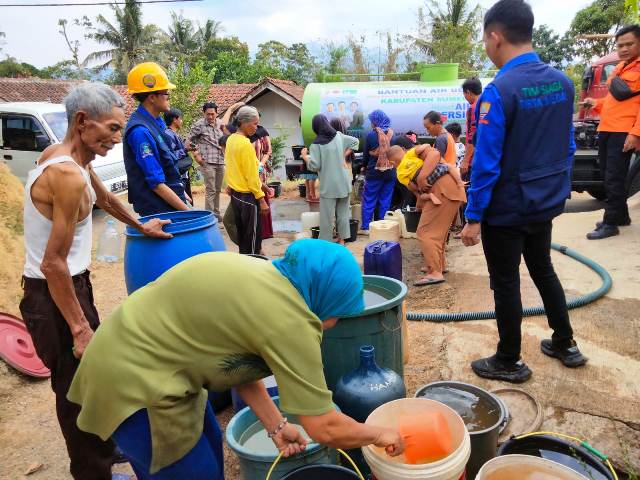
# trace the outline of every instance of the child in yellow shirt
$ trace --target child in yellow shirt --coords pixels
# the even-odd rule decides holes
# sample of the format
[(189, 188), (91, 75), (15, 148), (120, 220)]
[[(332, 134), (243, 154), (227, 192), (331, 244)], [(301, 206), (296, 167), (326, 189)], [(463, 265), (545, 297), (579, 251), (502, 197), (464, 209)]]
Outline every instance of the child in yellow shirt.
[(395, 166), (398, 180), (402, 184), (415, 194), (418, 200), (417, 207), (419, 208), (423, 205), (425, 201), (431, 201), (435, 204), (441, 204), (440, 200), (434, 195), (428, 192), (431, 186), (427, 180), (428, 176), (432, 173), (433, 169), (429, 170), (423, 168), (426, 159), (430, 155), (440, 156), (439, 152), (428, 144), (419, 145), (406, 151), (398, 146), (394, 146), (389, 149), (387, 156), (391, 163)]

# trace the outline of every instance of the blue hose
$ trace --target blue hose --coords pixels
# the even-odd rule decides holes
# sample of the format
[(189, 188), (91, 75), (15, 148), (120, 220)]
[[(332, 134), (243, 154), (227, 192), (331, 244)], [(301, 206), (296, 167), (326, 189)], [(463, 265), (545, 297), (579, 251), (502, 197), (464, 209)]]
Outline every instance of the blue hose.
[[(551, 248), (583, 264), (591, 269), (600, 276), (602, 283), (599, 288), (587, 294), (582, 295), (567, 302), (568, 309), (574, 309), (588, 304), (593, 302), (607, 294), (611, 288), (612, 284), (612, 279), (608, 272), (601, 266), (592, 260), (564, 246), (558, 244), (552, 243)], [(465, 312), (447, 313), (427, 313), (407, 312), (406, 316), (407, 320), (435, 322), (438, 323), (493, 319), (497, 316), (495, 310), (490, 311)], [(543, 306), (538, 306), (523, 309), (523, 316), (534, 316), (546, 314)]]

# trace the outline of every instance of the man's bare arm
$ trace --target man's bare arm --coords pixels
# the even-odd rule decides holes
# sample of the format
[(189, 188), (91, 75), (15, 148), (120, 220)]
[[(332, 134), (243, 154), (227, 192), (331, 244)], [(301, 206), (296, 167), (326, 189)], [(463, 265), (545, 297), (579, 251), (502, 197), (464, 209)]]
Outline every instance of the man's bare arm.
[(92, 331), (77, 298), (67, 263), (67, 259), (73, 240), (82, 200), (85, 194), (86, 183), (75, 166), (65, 165), (57, 165), (49, 168), (48, 176), (53, 200), (52, 227), (40, 269), (46, 278), (51, 296), (67, 323), (74, 338), (75, 355), (79, 358), (82, 354), (92, 335)]

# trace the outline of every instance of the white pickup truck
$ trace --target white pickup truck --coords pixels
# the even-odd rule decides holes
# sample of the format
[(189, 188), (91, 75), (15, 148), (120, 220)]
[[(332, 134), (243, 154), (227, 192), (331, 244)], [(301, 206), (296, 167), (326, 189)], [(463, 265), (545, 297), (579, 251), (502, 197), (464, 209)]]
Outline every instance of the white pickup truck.
[[(34, 168), (37, 159), (42, 151), (48, 146), (62, 141), (66, 133), (68, 125), (64, 105), (41, 102), (16, 102), (14, 103), (0, 103), (0, 160), (7, 164), (12, 172), (24, 183), (30, 170)], [(123, 151), (122, 144), (117, 144), (105, 157), (97, 156), (92, 165), (96, 173), (109, 191), (119, 194), (127, 191), (127, 178), (123, 160)]]

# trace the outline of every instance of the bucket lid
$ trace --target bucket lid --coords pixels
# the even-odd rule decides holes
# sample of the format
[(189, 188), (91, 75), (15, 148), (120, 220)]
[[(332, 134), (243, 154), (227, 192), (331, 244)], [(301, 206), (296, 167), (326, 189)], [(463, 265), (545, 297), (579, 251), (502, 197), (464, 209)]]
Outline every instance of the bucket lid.
[(18, 318), (6, 313), (0, 313), (0, 357), (13, 367), (18, 370), (28, 375), (40, 378), (45, 378), (50, 376), (50, 371), (45, 366), (42, 361), (37, 355), (31, 338), (23, 322)]

